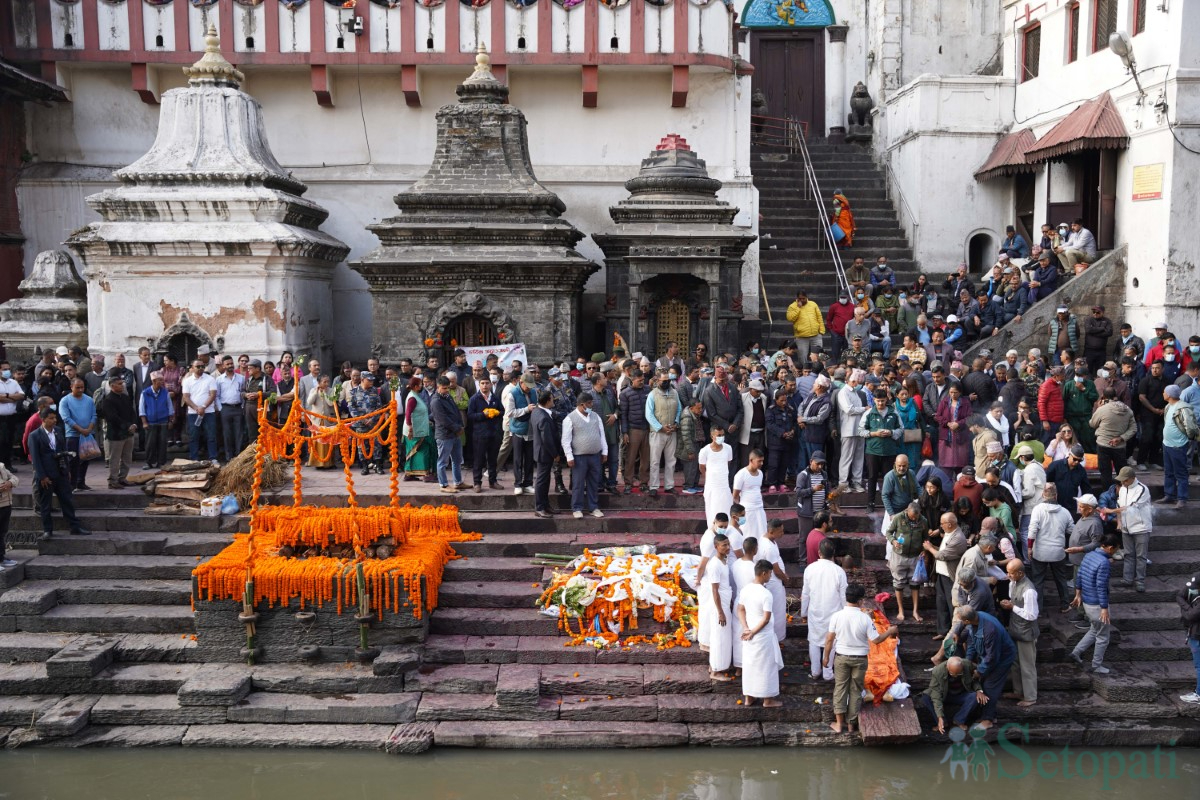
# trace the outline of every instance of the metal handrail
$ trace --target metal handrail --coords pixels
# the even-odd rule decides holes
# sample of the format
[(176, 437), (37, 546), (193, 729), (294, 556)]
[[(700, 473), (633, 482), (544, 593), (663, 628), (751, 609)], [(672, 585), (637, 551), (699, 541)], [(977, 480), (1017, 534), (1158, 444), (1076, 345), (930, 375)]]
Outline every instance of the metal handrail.
[(800, 123), (790, 119), (795, 124), (791, 131), (791, 139), (803, 159), (807, 185), (812, 193), (820, 232), (818, 240), (823, 242), (829, 250), (834, 268), (836, 279), (840, 290), (849, 293), (849, 285), (837, 243), (833, 239), (830, 229), (830, 223), (822, 203), (823, 194), (820, 187), (806, 142), (806, 136), (800, 134)]
[[(918, 250), (919, 234), (919, 222), (913, 213), (900, 187), (900, 183), (892, 167), (890, 156), (884, 162), (887, 180), (888, 197), (899, 201), (900, 222), (902, 227), (911, 227), (910, 235), (912, 248), (915, 254)], [(905, 218), (909, 220), (910, 226), (905, 226)]]

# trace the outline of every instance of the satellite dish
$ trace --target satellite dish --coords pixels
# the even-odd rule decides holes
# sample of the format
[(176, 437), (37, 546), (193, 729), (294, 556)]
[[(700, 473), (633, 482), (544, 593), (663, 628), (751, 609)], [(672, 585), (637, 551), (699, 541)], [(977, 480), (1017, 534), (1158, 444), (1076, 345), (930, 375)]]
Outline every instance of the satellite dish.
[(1122, 61), (1124, 65), (1129, 69), (1134, 62), (1133, 47), (1132, 42), (1128, 34), (1123, 31), (1114, 31), (1109, 38), (1109, 47)]

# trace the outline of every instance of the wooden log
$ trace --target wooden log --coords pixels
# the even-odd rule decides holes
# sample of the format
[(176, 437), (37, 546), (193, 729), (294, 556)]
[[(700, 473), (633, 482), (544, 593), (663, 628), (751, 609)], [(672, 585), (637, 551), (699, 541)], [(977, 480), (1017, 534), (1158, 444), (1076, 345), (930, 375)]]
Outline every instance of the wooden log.
[(156, 496), (162, 498), (171, 498), (194, 501), (198, 504), (206, 496), (204, 492), (198, 489), (187, 489), (167, 488), (161, 487), (156, 491)]

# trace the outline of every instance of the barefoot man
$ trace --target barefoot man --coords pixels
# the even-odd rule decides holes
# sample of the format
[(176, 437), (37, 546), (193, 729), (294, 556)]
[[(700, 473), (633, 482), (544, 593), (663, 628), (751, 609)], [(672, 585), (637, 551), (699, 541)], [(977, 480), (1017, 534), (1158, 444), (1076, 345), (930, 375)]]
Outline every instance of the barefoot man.
[(754, 565), (754, 582), (740, 589), (737, 604), (737, 612), (742, 630), (742, 686), (745, 706), (752, 706), (757, 698), (761, 698), (763, 707), (777, 707), (783, 704), (779, 699), (779, 672), (783, 667), (782, 652), (772, 624), (774, 599), (766, 586), (773, 573), (773, 564), (764, 558)]
[(845, 591), (845, 606), (831, 617), (825, 643), (825, 669), (833, 668), (835, 684), (833, 695), (834, 722), (830, 726), (835, 733), (852, 732), (856, 730), (867, 668), (870, 644), (879, 644), (897, 635), (898, 629), (893, 625), (882, 633), (878, 633), (870, 616), (862, 606), (866, 591), (860, 583), (849, 584)]

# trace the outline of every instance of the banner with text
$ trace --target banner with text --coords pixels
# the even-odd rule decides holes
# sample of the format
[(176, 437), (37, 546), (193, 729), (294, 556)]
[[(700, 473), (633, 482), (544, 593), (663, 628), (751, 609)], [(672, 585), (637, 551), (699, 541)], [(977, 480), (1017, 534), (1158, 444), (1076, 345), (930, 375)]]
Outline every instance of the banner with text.
[(493, 354), (497, 356), (500, 368), (506, 370), (510, 368), (513, 360), (517, 360), (521, 362), (523, 369), (528, 363), (524, 343), (511, 343), (486, 346), (466, 347), (460, 348), (465, 352), (468, 366), (474, 367), (476, 361), (486, 363), (486, 357)]

